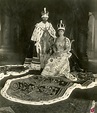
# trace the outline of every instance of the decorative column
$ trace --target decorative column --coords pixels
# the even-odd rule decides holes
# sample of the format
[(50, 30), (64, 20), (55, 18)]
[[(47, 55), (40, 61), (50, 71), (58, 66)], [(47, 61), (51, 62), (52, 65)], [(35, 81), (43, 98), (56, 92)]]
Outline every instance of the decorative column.
[(96, 16), (95, 23), (95, 57), (97, 60), (97, 18)]
[(13, 47), (13, 43), (12, 38), (14, 38), (12, 34), (13, 34), (14, 30), (12, 28), (13, 25), (11, 24), (13, 24), (11, 18), (5, 14), (2, 15), (1, 26), (1, 33), (2, 43), (0, 47), (0, 65), (14, 64), (15, 63), (16, 65), (16, 62), (13, 61), (16, 61), (18, 57), (16, 53), (14, 51)]
[(93, 59), (94, 57), (95, 51), (94, 53), (95, 47), (95, 18), (92, 12), (89, 12), (89, 16), (88, 27), (88, 55), (89, 59)]
[(10, 18), (6, 15), (4, 15), (3, 20), (4, 18), (4, 22), (0, 24), (3, 24), (1, 25), (2, 27), (2, 35), (3, 39), (2, 40), (2, 44), (1, 48), (3, 52), (6, 51), (10, 51), (11, 47), (10, 40)]

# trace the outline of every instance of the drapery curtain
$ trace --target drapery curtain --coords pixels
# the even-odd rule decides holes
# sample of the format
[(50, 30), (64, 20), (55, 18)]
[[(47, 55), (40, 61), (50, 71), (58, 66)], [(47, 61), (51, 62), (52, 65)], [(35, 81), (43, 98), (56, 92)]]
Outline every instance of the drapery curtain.
[(87, 49), (87, 41), (88, 33), (87, 35), (88, 31), (88, 26), (89, 14), (88, 16), (89, 12), (89, 7), (86, 1), (81, 2), (83, 1), (81, 0), (72, 0), (72, 2), (68, 3), (70, 2), (67, 2), (69, 7), (71, 7), (70, 13), (68, 14), (67, 25), (68, 29), (69, 33), (68, 31), (68, 37), (69, 35), (70, 39), (74, 39), (76, 41), (72, 44), (74, 44), (73, 47), (74, 50), (76, 54), (79, 59), (79, 63), (80, 67), (86, 70), (87, 70), (88, 66), (88, 62)]

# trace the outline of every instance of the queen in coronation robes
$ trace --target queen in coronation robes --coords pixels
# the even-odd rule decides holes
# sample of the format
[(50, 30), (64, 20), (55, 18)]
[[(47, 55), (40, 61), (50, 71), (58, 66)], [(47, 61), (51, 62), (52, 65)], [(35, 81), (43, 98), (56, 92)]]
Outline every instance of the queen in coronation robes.
[(40, 68), (43, 69), (47, 61), (47, 58), (48, 60), (50, 53), (49, 55), (49, 50), (50, 48), (53, 44), (56, 38), (56, 32), (51, 23), (48, 22), (49, 14), (49, 13), (46, 9), (45, 7), (44, 9), (41, 13), (42, 17), (41, 15), (42, 21), (36, 24), (35, 27), (35, 28), (32, 35), (31, 40), (35, 42), (36, 52), (37, 52), (37, 56), (40, 60)]
[(41, 75), (49, 77), (47, 76), (54, 76), (52, 77), (57, 76), (55, 77), (60, 76), (64, 76), (68, 79), (72, 81), (76, 81), (78, 79), (70, 73), (70, 70), (69, 59), (71, 56), (70, 49), (71, 51), (71, 45), (70, 40), (66, 37), (64, 36), (65, 28), (64, 24), (63, 24), (62, 20), (60, 20), (60, 24), (58, 24), (58, 35), (59, 35), (56, 40), (54, 46), (53, 44), (52, 49), (54, 52), (48, 60), (48, 61), (41, 74)]

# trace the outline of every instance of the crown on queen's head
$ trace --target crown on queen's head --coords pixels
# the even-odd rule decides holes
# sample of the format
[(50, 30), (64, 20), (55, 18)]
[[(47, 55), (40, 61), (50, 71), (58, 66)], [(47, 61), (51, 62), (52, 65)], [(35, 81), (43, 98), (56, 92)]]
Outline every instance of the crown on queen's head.
[(41, 13), (41, 17), (44, 18), (42, 17), (47, 17), (48, 18), (49, 17), (49, 13), (46, 9), (45, 7), (44, 9)]
[(62, 20), (60, 20), (60, 22), (57, 26), (58, 30), (65, 30), (65, 26)]

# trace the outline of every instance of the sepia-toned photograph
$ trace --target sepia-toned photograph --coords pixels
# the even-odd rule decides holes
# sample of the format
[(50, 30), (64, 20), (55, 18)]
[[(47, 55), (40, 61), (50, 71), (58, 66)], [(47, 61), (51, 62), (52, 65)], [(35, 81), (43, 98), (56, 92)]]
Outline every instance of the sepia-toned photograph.
[(97, 0), (0, 0), (0, 113), (97, 113), (97, 6)]

